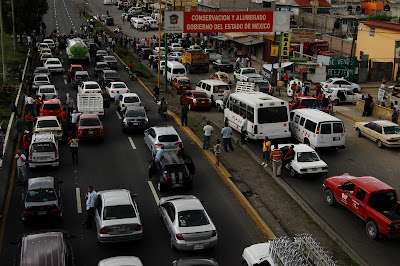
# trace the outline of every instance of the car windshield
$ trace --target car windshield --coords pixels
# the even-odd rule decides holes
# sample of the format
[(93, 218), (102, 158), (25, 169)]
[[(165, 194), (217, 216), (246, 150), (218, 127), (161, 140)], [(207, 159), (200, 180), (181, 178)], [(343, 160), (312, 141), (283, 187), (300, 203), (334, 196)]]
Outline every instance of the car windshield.
[(38, 76), (40, 77), (36, 77), (35, 80), (36, 81), (48, 81), (48, 80), (47, 76)]
[(137, 97), (132, 96), (130, 97), (125, 97), (124, 100), (125, 103), (135, 103), (139, 102), (139, 98)]
[(179, 227), (186, 227), (201, 226), (206, 225), (210, 223), (204, 211), (205, 210), (186, 210), (188, 211), (183, 211), (178, 213)]
[(55, 127), (59, 127), (59, 125), (57, 121), (55, 120), (41, 120), (37, 122), (37, 128), (44, 128)]
[(107, 63), (103, 63), (105, 64), (98, 64), (96, 67), (99, 69), (109, 69), (109, 67)]
[(102, 50), (98, 50), (100, 51), (97, 51), (97, 55), (108, 55), (107, 51)]
[(301, 106), (308, 107), (317, 107), (318, 105), (318, 100), (316, 99), (305, 99), (307, 100), (302, 100), (301, 104), (303, 105)]
[(194, 94), (194, 98), (208, 98), (208, 96), (204, 93), (194, 93), (193, 96)]
[(86, 84), (85, 87), (85, 89), (100, 89), (98, 84)]
[(257, 82), (259, 89), (268, 89), (270, 85), (269, 82)]
[(178, 83), (180, 85), (190, 85), (190, 81), (185, 79), (181, 80), (179, 80)]
[(79, 80), (77, 79), (82, 80), (88, 80), (89, 79), (88, 75), (76, 75), (76, 79)]
[(27, 202), (44, 202), (53, 201), (57, 200), (57, 198), (53, 188), (39, 188), (41, 189), (30, 190), (27, 192), (26, 201)]
[(47, 69), (41, 68), (43, 69), (35, 69), (35, 74), (42, 73), (49, 73), (49, 70)]
[(127, 88), (127, 86), (123, 83), (117, 83), (119, 84), (114, 84), (114, 88)]
[(221, 64), (223, 64), (230, 65), (232, 63), (230, 61), (226, 60), (221, 60)]
[(256, 70), (254, 69), (243, 69), (242, 74), (247, 74), (256, 73)]
[(145, 117), (145, 115), (146, 115), (144, 110), (143, 109), (139, 109), (137, 110), (128, 110), (126, 114), (126, 117)]
[(179, 140), (178, 136), (176, 135), (161, 135), (163, 136), (159, 136), (158, 139), (159, 142), (175, 142)]
[(72, 67), (72, 70), (71, 71), (73, 72), (82, 70), (82, 68), (80, 67)]
[(178, 69), (173, 69), (173, 73), (176, 74), (184, 74), (185, 73), (185, 69), (183, 68), (176, 68)]
[(118, 206), (108, 206), (104, 208), (103, 217), (104, 220), (127, 219), (125, 218), (135, 218), (136, 216), (134, 209), (132, 205), (120, 205)]
[(301, 152), (297, 153), (297, 161), (300, 162), (311, 162), (318, 161), (320, 160), (316, 152)]
[(273, 123), (286, 122), (288, 121), (287, 107), (283, 106), (279, 107), (271, 107), (259, 108), (258, 111), (258, 123), (261, 124)]
[(55, 147), (54, 143), (48, 142), (50, 143), (36, 143), (32, 144), (32, 149), (31, 147), (32, 152), (54, 152), (56, 150)]
[(220, 74), (219, 77), (221, 79), (228, 79), (228, 75), (224, 74)]
[(40, 88), (39, 91), (39, 93), (54, 93), (55, 92), (54, 88)]
[(166, 165), (164, 169), (166, 171), (169, 173), (185, 172), (185, 169), (183, 164), (175, 164), (171, 165)]
[(83, 126), (98, 126), (100, 125), (100, 121), (98, 119), (94, 118), (89, 118), (85, 119), (81, 119), (80, 121), (80, 125)]
[(47, 64), (61, 64), (57, 61), (47, 61)]
[(44, 104), (43, 106), (43, 110), (57, 110), (61, 109), (59, 104)]
[(52, 54), (48, 53), (44, 53), (43, 55), (42, 53), (42, 58), (51, 58), (52, 56)]
[(105, 73), (105, 77), (110, 78), (118, 78), (119, 77), (118, 73), (114, 72), (108, 72), (110, 73)]
[(385, 134), (400, 134), (400, 126), (392, 126), (388, 127), (384, 127), (384, 130)]

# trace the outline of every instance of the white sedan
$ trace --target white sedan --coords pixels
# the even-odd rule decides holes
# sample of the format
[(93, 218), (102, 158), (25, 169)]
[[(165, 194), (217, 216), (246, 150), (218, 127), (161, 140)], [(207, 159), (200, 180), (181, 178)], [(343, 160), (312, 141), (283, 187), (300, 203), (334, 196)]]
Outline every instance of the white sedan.
[(168, 54), (168, 60), (172, 60), (179, 61), (180, 63), (182, 56), (183, 58), (183, 52), (172, 52)]
[(175, 151), (180, 143), (182, 145), (182, 140), (173, 126), (168, 126), (164, 127), (152, 127), (144, 131), (144, 141), (154, 156), (157, 152), (162, 147), (164, 147), (164, 151)]
[(35, 125), (33, 129), (33, 133), (37, 134), (38, 133), (53, 133), (56, 138), (56, 139), (61, 140), (63, 137), (63, 132), (62, 127), (56, 116), (38, 116)]
[(36, 94), (41, 100), (44, 95), (45, 100), (46, 99), (58, 98), (58, 94), (57, 90), (54, 85), (41, 85), (36, 92)]
[(300, 176), (322, 176), (328, 174), (328, 166), (319, 156), (316, 151), (309, 146), (305, 144), (279, 144), (278, 147), (283, 153), (285, 155), (291, 146), (293, 145), (295, 154), (293, 159), (284, 166), (289, 170), (291, 177)]
[(287, 96), (290, 97), (292, 96), (294, 92), (293, 93), (292, 86), (294, 84), (296, 84), (296, 88), (302, 88), (303, 84), (302, 81), (298, 80), (299, 79), (296, 79), (292, 80), (288, 83), (287, 88)]
[(78, 93), (102, 93), (102, 91), (100, 85), (96, 82), (92, 81), (88, 81), (86, 82), (82, 82), (81, 86), (78, 87)]
[(330, 78), (325, 82), (321, 82), (322, 88), (322, 90), (326, 91), (327, 89), (334, 88), (346, 88), (356, 93), (360, 92), (361, 88), (358, 84), (350, 82), (343, 78)]
[(64, 72), (64, 69), (61, 62), (58, 58), (48, 58), (44, 64), (45, 65), (43, 66), (48, 68), (50, 72), (60, 72), (60, 73)]
[(118, 91), (120, 95), (127, 93), (131, 92), (130, 91), (125, 83), (126, 82), (111, 82), (106, 86), (106, 90), (109, 95), (111, 99), (114, 99), (114, 96), (117, 91)]
[(142, 105), (141, 101), (139, 97), (136, 93), (125, 93), (124, 95), (123, 93), (119, 103), (120, 111), (123, 112), (124, 112), (127, 107), (136, 106), (140, 106)]

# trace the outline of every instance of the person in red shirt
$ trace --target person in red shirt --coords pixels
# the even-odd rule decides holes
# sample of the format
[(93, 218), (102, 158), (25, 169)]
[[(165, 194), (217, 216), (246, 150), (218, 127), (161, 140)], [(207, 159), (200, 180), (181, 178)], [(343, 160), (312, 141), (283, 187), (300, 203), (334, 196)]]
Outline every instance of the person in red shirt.
[(29, 130), (32, 131), (33, 127), (33, 123), (34, 119), (31, 113), (29, 111), (25, 116), (25, 121), (27, 125)]
[(316, 92), (316, 95), (317, 99), (320, 93), (321, 95), (321, 91), (322, 87), (320, 83), (318, 83), (315, 88)]
[(283, 78), (285, 85), (285, 87), (287, 87), (289, 79), (289, 76), (286, 72)]
[(130, 61), (129, 65), (129, 69), (132, 74), (134, 70), (134, 68), (133, 70), (134, 66), (134, 65), (132, 61)]
[(65, 129), (66, 129), (68, 125), (68, 116), (65, 108), (62, 109), (60, 120), (61, 118), (62, 128)]
[(29, 148), (31, 141), (31, 139), (29, 135), (29, 131), (25, 130), (27, 131), (24, 131), (23, 141), (24, 155), (25, 155), (27, 159), (29, 155)]

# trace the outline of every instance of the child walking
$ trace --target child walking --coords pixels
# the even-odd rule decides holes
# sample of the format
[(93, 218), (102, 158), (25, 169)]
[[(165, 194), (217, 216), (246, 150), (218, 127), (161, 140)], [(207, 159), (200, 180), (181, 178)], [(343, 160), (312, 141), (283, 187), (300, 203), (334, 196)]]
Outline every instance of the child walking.
[(216, 139), (216, 144), (214, 146), (214, 152), (216, 159), (216, 161), (215, 166), (219, 166), (219, 162), (220, 148), (221, 147), (220, 140), (218, 139)]

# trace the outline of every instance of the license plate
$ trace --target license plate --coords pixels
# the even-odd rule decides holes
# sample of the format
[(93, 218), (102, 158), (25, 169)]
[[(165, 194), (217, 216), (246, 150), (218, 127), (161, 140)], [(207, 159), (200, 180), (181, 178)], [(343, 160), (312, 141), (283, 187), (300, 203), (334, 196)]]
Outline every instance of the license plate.
[(201, 101), (201, 103), (205, 103), (205, 101)]
[(93, 134), (93, 132), (94, 131), (90, 130), (89, 129), (88, 134)]
[(50, 157), (44, 156), (46, 157), (37, 157), (38, 160), (46, 160)]
[(204, 249), (204, 244), (194, 244), (194, 250)]
[(318, 171), (318, 169), (317, 168), (313, 168), (312, 171)]
[(118, 232), (123, 233), (121, 232), (125, 232), (125, 228), (118, 228)]
[(340, 137), (335, 137), (334, 136), (333, 141), (337, 141), (340, 140)]
[(46, 215), (46, 211), (38, 211), (38, 215)]
[(135, 122), (131, 124), (135, 125), (138, 125), (140, 123)]

